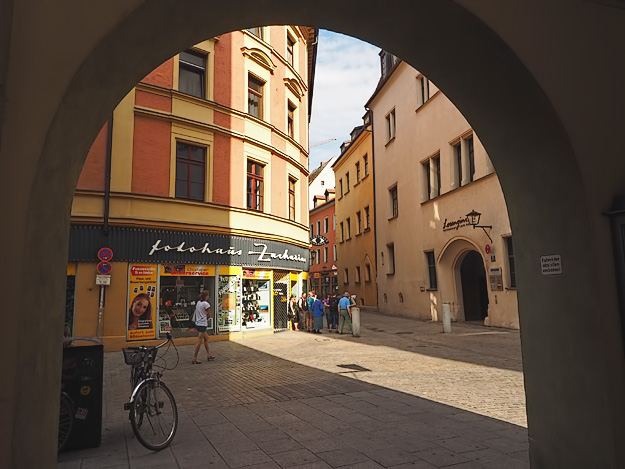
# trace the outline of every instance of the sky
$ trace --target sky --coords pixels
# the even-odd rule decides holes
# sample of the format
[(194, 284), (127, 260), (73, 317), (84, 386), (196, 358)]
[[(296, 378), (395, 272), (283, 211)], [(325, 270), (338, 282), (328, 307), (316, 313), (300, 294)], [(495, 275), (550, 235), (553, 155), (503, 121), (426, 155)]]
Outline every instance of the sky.
[[(364, 106), (373, 93), (380, 77), (379, 53), (380, 48), (354, 38), (321, 29), (319, 36), (313, 95), (312, 112), (309, 130), (310, 136), (310, 153), (309, 166), (311, 171), (319, 166), (322, 162), (340, 154), (340, 145), (350, 138), (350, 133), (355, 126), (362, 125), (362, 118), (365, 113)], [(316, 146), (312, 145), (334, 137), (336, 140)]]

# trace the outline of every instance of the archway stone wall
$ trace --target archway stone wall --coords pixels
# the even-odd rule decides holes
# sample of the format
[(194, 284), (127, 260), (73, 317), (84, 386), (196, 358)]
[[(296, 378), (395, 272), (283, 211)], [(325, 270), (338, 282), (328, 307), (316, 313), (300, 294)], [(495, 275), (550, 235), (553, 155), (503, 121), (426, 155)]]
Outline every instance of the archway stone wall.
[[(324, 0), (287, 4), (278, 0), (225, 2), (163, 0), (102, 2), (66, 1), (64, 9), (42, 0), (26, 0), (2, 6), (4, 31), (0, 51), (1, 132), (0, 137), (0, 198), (5, 228), (1, 236), (4, 249), (3, 310), (29, 319), (16, 322), (0, 343), (0, 354), (5, 358), (4, 385), (0, 391), (1, 467), (54, 467), (57, 396), (60, 375), (63, 299), (70, 205), (80, 168), (90, 145), (107, 116), (134, 84), (162, 61), (193, 43), (223, 32), (263, 24), (302, 24), (340, 31), (372, 42), (399, 56), (431, 78), (458, 107), (481, 138), (497, 170), (507, 202), (517, 250), (517, 270), (531, 457), (534, 467), (617, 467), (625, 464), (625, 449), (616, 443), (625, 437), (624, 366), (608, 225), (602, 214), (615, 194), (624, 192), (625, 166), (618, 137), (625, 118), (613, 110), (625, 108), (625, 66), (614, 58), (624, 54), (623, 17), (593, 2), (581, 2), (565, 7), (555, 0), (515, 6), (493, 2), (454, 2), (399, 0), (384, 4), (373, 0), (342, 2)], [(540, 272), (540, 255), (558, 254), (563, 258), (564, 275), (544, 277)], [(578, 99), (592, 85), (594, 99)]]

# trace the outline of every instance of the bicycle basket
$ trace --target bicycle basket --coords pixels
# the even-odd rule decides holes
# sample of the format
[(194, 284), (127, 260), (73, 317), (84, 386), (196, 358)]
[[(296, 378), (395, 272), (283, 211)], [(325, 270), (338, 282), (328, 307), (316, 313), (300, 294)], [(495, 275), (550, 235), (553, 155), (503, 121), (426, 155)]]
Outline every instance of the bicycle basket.
[(139, 365), (142, 361), (142, 354), (139, 348), (123, 348), (124, 360), (127, 365)]

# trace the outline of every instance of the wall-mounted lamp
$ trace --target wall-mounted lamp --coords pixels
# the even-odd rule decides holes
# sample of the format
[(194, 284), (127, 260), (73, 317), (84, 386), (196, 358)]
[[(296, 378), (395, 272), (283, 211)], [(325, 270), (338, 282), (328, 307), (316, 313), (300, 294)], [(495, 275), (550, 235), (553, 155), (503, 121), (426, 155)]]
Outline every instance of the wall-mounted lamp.
[(474, 228), (482, 228), (485, 233), (492, 244), (493, 241), (486, 230), (486, 228), (492, 229), (492, 225), (478, 225), (482, 214), (473, 210), (466, 215), (468, 219), (469, 224)]

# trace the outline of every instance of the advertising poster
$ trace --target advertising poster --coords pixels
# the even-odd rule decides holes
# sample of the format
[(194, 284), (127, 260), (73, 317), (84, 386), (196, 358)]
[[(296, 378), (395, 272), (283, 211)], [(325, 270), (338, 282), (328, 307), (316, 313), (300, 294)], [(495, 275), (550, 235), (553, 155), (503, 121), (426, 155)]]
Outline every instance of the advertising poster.
[(241, 276), (237, 275), (219, 275), (218, 292), (217, 325), (218, 332), (236, 331), (240, 330), (239, 312), (241, 308)]
[(178, 264), (165, 264), (161, 266), (161, 276), (215, 276), (216, 269), (215, 266), (209, 265), (200, 265)]
[(129, 287), (128, 302), (127, 325), (127, 340), (139, 340), (152, 339), (156, 338), (155, 317), (157, 313), (157, 283), (158, 279), (157, 265), (135, 264), (129, 264)]

